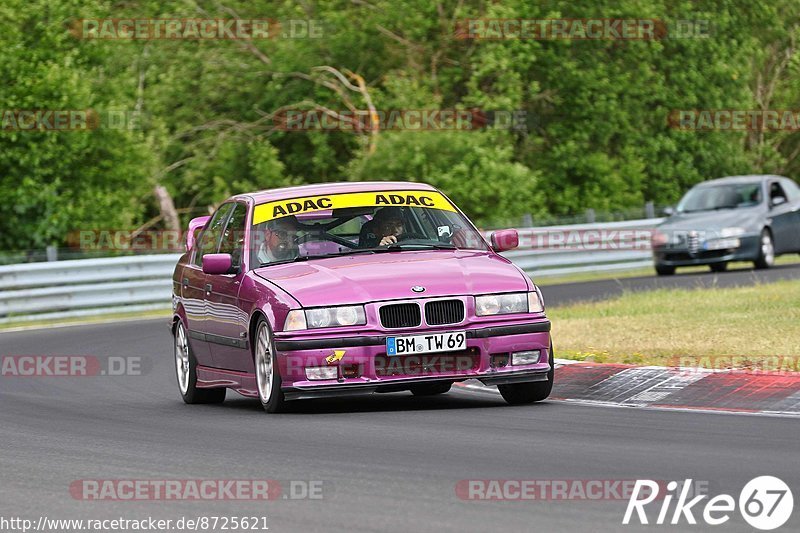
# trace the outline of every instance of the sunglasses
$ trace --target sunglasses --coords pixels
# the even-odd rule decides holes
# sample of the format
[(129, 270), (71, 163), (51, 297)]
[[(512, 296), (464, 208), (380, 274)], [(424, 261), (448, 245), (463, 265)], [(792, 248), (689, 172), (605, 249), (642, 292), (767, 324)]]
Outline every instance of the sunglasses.
[(274, 230), (270, 230), (272, 234), (274, 234), (278, 236), (279, 237), (284, 238), (289, 236), (293, 236), (296, 234), (297, 230), (291, 229), (293, 230), (279, 229), (272, 229)]

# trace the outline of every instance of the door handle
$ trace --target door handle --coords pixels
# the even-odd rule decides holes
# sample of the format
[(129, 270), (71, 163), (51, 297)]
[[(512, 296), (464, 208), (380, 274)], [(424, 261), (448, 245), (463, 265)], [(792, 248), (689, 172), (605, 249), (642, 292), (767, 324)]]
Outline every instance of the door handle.
[(208, 283), (210, 284), (206, 284), (205, 287), (206, 293), (209, 294), (211, 293), (213, 288), (212, 285), (213, 284)]

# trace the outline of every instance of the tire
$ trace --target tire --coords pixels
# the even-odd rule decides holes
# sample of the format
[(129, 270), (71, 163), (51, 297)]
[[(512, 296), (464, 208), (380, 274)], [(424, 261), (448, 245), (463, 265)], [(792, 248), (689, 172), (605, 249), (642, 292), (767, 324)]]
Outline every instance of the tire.
[(174, 355), (177, 381), (182, 400), (188, 404), (216, 404), (224, 402), (226, 395), (226, 388), (216, 388), (206, 389), (197, 387), (197, 362), (189, 344), (185, 328), (181, 320), (177, 321), (174, 334)]
[(727, 269), (728, 265), (727, 261), (722, 263), (714, 263), (709, 265), (712, 272), (718, 273), (725, 272)]
[(281, 379), (271, 330), (266, 321), (262, 318), (257, 323), (254, 336), (253, 350), (258, 396), (264, 410), (269, 413), (279, 413), (286, 411), (287, 403), (281, 388)]
[(655, 268), (657, 275), (662, 276), (674, 275), (676, 269), (674, 266), (670, 266), (657, 264), (656, 263)]
[(768, 229), (762, 230), (760, 238), (759, 255), (754, 264), (756, 269), (766, 269), (772, 267), (775, 259), (774, 244), (771, 233)]
[(434, 383), (432, 384), (423, 384), (414, 386), (410, 389), (412, 394), (415, 396), (430, 396), (443, 394), (448, 392), (451, 389), (452, 383)]
[(546, 382), (531, 382), (512, 384), (498, 385), (498, 390), (506, 402), (511, 405), (525, 405), (544, 400), (549, 397), (552, 390), (554, 378), (554, 364), (553, 347), (551, 342), (549, 353), (550, 370), (547, 375), (548, 379)]

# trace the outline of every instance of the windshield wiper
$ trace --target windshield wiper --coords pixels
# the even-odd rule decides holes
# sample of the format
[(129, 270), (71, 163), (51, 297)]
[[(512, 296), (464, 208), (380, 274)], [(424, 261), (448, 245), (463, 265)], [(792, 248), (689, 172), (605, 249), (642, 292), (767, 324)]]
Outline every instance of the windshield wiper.
[(334, 253), (322, 255), (312, 256), (312, 258), (338, 257), (357, 254), (363, 254), (367, 253), (371, 254), (377, 252), (386, 251), (381, 249), (367, 248), (359, 248), (357, 249), (351, 249)]
[(677, 211), (679, 213), (692, 213), (709, 211), (713, 211), (727, 209), (735, 209), (739, 207), (738, 205), (720, 205), (720, 206), (698, 209), (685, 210)]
[(386, 249), (354, 249), (348, 251), (319, 255), (306, 255), (293, 258), (265, 263), (260, 264), (259, 268), (276, 265), (287, 264), (315, 259), (321, 259), (335, 257), (339, 257), (356, 254), (386, 252), (391, 251)]
[(446, 243), (418, 243), (408, 244), (398, 243), (387, 246), (386, 249), (393, 251), (399, 251), (411, 249), (424, 249), (428, 248), (440, 250), (456, 250), (457, 248), (455, 245)]
[(297, 257), (281, 260), (259, 264), (259, 268), (276, 265), (293, 263), (297, 262), (306, 261), (311, 258), (315, 258), (315, 256), (297, 256)]
[(436, 244), (422, 245), (423, 246), (429, 246), (435, 249), (440, 250), (456, 250), (457, 248), (455, 245), (447, 243), (440, 243)]

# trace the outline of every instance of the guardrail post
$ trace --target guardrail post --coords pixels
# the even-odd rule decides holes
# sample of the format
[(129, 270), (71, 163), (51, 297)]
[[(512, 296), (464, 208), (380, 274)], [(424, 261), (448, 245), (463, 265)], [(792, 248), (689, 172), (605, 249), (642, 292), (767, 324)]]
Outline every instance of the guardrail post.
[(586, 211), (586, 213), (587, 223), (594, 224), (596, 220), (596, 214), (594, 209), (590, 208), (589, 207)]
[(46, 258), (48, 262), (58, 261), (57, 260), (57, 249), (54, 245), (50, 245), (46, 247)]
[(533, 221), (531, 213), (527, 213), (522, 215), (521, 227), (528, 228), (533, 226)]
[(648, 201), (645, 205), (645, 218), (650, 219), (655, 218), (655, 211), (654, 202), (652, 201)]

